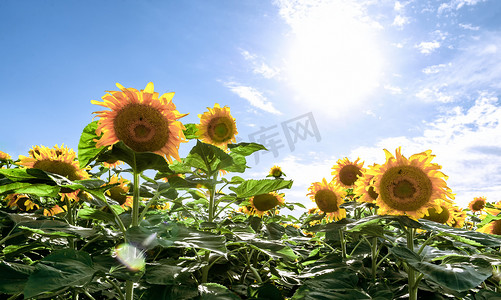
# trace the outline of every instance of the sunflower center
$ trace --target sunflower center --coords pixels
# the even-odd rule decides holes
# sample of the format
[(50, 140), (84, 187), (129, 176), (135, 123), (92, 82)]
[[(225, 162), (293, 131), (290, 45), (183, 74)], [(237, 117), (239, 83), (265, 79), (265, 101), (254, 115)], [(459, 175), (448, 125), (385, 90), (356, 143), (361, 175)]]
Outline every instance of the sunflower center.
[(327, 189), (323, 190), (320, 190), (315, 193), (315, 204), (316, 202), (318, 208), (322, 211), (328, 213), (337, 211), (339, 208), (337, 204), (337, 198), (336, 194), (332, 191)]
[(109, 189), (108, 192), (109, 197), (116, 201), (121, 205), (122, 205), (126, 202), (127, 198), (126, 192), (120, 187), (118, 186), (116, 186)]
[(356, 181), (358, 179), (357, 176), (361, 176), (362, 175), (361, 171), (357, 166), (353, 165), (347, 165), (343, 167), (342, 167), (340, 171), (339, 172), (339, 179), (344, 185), (349, 186), (353, 185)]
[(267, 211), (277, 206), (279, 203), (278, 199), (274, 195), (270, 194), (262, 194), (254, 196), (253, 201), (252, 201), (255, 208), (260, 211)]
[(492, 227), (492, 231), (491, 232), (492, 234), (501, 235), (501, 220), (497, 220), (492, 222), (494, 222), (494, 223)]
[(120, 110), (114, 120), (114, 128), (117, 138), (122, 141), (133, 150), (139, 152), (155, 152), (161, 150), (169, 140), (169, 122), (157, 108), (142, 104), (129, 104)]
[(476, 201), (472, 206), (472, 210), (475, 211), (481, 211), (485, 206), (485, 202), (483, 201)]
[(221, 143), (231, 139), (233, 136), (233, 127), (232, 120), (226, 117), (217, 117), (212, 119), (208, 125), (207, 131), (211, 139), (216, 142)]
[(403, 211), (414, 211), (418, 210), (430, 201), (433, 189), (431, 181), (429, 178), (420, 168), (412, 166), (398, 166), (388, 169), (382, 176), (380, 184), (380, 196), (382, 201), (387, 205), (393, 209)]
[(375, 190), (373, 186), (370, 186), (368, 190), (368, 193), (370, 197), (374, 200), (376, 200), (378, 196), (378, 194)]
[(72, 165), (68, 163), (60, 161), (46, 160), (40, 160), (33, 163), (33, 168), (41, 169), (41, 170), (57, 174), (65, 177), (72, 181), (82, 179), (77, 173), (77, 169)]
[(433, 207), (429, 209), (428, 210), (429, 215), (428, 216), (424, 216), (423, 218), (429, 220), (444, 224), (446, 224), (446, 223), (449, 219), (450, 214), (447, 208), (441, 205), (442, 211), (441, 213), (437, 213), (437, 210)]

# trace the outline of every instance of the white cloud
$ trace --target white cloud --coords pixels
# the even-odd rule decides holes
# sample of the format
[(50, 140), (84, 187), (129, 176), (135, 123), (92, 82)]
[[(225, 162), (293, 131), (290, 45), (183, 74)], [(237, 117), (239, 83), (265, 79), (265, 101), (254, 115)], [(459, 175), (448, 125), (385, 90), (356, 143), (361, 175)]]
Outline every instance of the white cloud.
[(426, 102), (435, 102), (446, 103), (453, 102), (455, 98), (451, 95), (443, 91), (448, 86), (446, 85), (444, 86), (434, 86), (430, 88), (425, 88), (416, 93), (416, 97)]
[(407, 17), (401, 15), (396, 15), (392, 24), (394, 26), (400, 27), (400, 28), (404, 26), (404, 25), (409, 23), (409, 21)]
[(438, 11), (438, 13), (440, 13), (453, 10), (458, 10), (465, 6), (472, 6), (482, 2), (484, 2), (487, 0), (452, 0), (447, 3), (443, 3), (439, 6)]
[(477, 31), (481, 28), (478, 26), (474, 26), (471, 24), (463, 24), (461, 23), (458, 25), (464, 29), (475, 31)]
[(234, 82), (229, 82), (227, 83), (223, 84), (240, 97), (247, 100), (252, 106), (276, 115), (281, 115), (282, 113), (276, 109), (270, 101), (268, 101), (266, 97), (259, 91), (253, 87), (240, 85)]
[(422, 42), (419, 44), (415, 46), (415, 47), (419, 49), (421, 53), (425, 54), (429, 54), (431, 53), (440, 47), (440, 43), (437, 41), (433, 41), (431, 42)]
[(386, 84), (384, 87), (384, 89), (389, 91), (390, 93), (395, 95), (398, 94), (402, 94), (402, 89), (400, 87), (389, 85), (391, 84)]
[(501, 200), (501, 109), (498, 98), (491, 93), (482, 92), (478, 97), (472, 107), (466, 110), (459, 107), (451, 109), (449, 113), (431, 122), (426, 124), (426, 128), (421, 136), (412, 138), (406, 137), (395, 137), (382, 139), (373, 147), (360, 147), (353, 150), (350, 155), (354, 157), (360, 157), (365, 160), (367, 164), (384, 162), (384, 155), (382, 149), (386, 148), (392, 153), (398, 146), (402, 146), (402, 152), (407, 157), (431, 148), (436, 157), (433, 162), (440, 164), (444, 173), (449, 176), (448, 185), (456, 194), (456, 203), (463, 207), (476, 196), (486, 196), (488, 200), (493, 202)]
[(429, 66), (423, 69), (422, 72), (425, 74), (434, 74), (438, 73), (442, 70), (446, 68), (447, 66), (451, 66), (452, 64), (450, 63), (448, 64), (441, 64)]
[(270, 79), (276, 77), (280, 72), (279, 68), (271, 67), (263, 61), (263, 59), (254, 54), (253, 54), (246, 50), (241, 50), (241, 53), (245, 60), (249, 61), (252, 65), (253, 69), (253, 73), (262, 75), (264, 77), (268, 79)]

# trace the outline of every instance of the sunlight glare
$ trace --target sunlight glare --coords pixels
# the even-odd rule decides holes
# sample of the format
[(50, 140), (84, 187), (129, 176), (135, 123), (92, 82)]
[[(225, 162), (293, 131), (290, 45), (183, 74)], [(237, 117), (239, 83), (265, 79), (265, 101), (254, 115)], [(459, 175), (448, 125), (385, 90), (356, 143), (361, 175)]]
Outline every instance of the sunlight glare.
[(341, 1), (329, 1), (314, 7), (308, 7), (307, 12), (291, 18), (288, 20), (295, 34), (295, 40), (292, 45), (287, 61), (290, 82), (296, 93), (298, 101), (307, 102), (309, 107), (320, 110), (330, 115), (341, 116), (352, 111), (368, 101), (371, 93), (378, 85), (382, 74), (383, 62), (376, 36), (377, 28), (364, 17), (361, 8), (352, 3)]

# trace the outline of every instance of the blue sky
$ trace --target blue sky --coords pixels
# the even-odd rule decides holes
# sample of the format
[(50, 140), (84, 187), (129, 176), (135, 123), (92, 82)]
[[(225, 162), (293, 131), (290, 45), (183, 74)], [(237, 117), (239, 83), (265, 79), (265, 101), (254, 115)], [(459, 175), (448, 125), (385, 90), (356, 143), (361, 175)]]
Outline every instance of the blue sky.
[[(501, 1), (493, 0), (396, 1), (382, 0), (353, 1), (347, 0), (316, 1), (296, 0), (259, 1), (201, 1), (128, 1), (8, 1), (0, 1), (0, 71), (2, 114), (0, 121), (0, 149), (16, 158), (27, 153), (32, 145), (66, 144), (76, 150), (81, 131), (99, 108), (89, 102), (101, 98), (107, 90), (116, 90), (115, 82), (142, 90), (150, 80), (159, 93), (175, 92), (174, 101), (179, 111), (191, 114), (182, 120), (186, 123), (198, 123), (197, 115), (216, 103), (229, 106), (237, 122), (240, 141), (256, 140), (263, 134), (280, 147), (249, 161), (248, 177), (263, 178), (274, 164), (281, 165), (288, 178), (294, 180), (294, 188), (286, 193), (287, 201), (314, 205), (305, 195), (310, 183), (331, 177), (331, 168), (340, 158), (363, 159), (366, 165), (384, 162), (384, 147), (393, 152), (400, 145), (405, 156), (430, 149), (437, 155), (434, 161), (441, 164), (459, 204), (464, 207), (474, 196), (486, 196), (490, 202), (501, 200), (501, 21), (497, 20), (501, 12)], [(182, 144), (180, 153), (185, 156), (193, 144)], [(299, 133), (294, 143), (287, 140), (287, 127), (290, 134)]]

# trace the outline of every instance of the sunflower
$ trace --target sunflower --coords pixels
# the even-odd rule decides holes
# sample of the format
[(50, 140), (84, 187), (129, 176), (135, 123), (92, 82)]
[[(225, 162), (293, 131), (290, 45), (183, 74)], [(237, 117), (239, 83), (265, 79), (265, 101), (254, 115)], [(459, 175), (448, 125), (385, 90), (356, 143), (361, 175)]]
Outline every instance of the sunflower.
[(45, 208), (43, 211), (43, 215), (46, 216), (53, 216), (66, 211), (66, 206), (61, 207), (58, 205), (56, 205), (51, 208)]
[(283, 194), (279, 194), (276, 192), (271, 192), (269, 193), (261, 194), (251, 197), (249, 201), (250, 202), (250, 206), (243, 206), (241, 211), (247, 214), (256, 216), (261, 217), (265, 214), (270, 214), (270, 212), (278, 206), (284, 205), (284, 201)]
[(316, 182), (311, 185), (308, 189), (310, 192), (306, 195), (311, 197), (309, 198), (315, 202), (319, 210), (319, 213), (325, 213), (328, 221), (336, 220), (336, 221), (341, 219), (346, 218), (346, 210), (339, 206), (344, 203), (344, 198), (346, 194), (342, 187), (337, 184), (332, 180), (329, 184), (324, 177), (322, 182)]
[(352, 188), (357, 180), (359, 176), (361, 176), (364, 170), (363, 167), (364, 162), (359, 162), (360, 158), (352, 162), (347, 158), (337, 160), (337, 164), (332, 167), (333, 171), (332, 170), (332, 175), (334, 175), (334, 179), (337, 183), (343, 187), (348, 188)]
[(386, 156), (386, 163), (379, 168), (369, 170), (370, 174), (374, 175), (375, 191), (379, 195), (375, 203), (379, 207), (378, 213), (382, 215), (406, 215), (414, 219), (418, 219), (428, 214), (428, 209), (434, 207), (437, 211), (441, 211), (440, 204), (440, 199), (449, 202), (455, 197), (446, 183), (447, 176), (438, 170), (442, 167), (430, 161), (434, 158), (430, 150), (410, 156), (408, 160), (401, 153), (401, 147), (397, 148), (395, 157), (388, 151), (384, 149)]
[(130, 181), (121, 177), (120, 178), (116, 175), (113, 175), (110, 180), (108, 184), (114, 184), (118, 183), (119, 184), (111, 188), (106, 191), (106, 195), (112, 199), (119, 203), (122, 208), (127, 209), (128, 207), (132, 207), (132, 203), (133, 197), (128, 195), (127, 194), (130, 188), (129, 185)]
[(457, 228), (461, 228), (464, 226), (467, 216), (466, 212), (461, 208), (456, 206), (452, 206), (452, 210), (454, 215), (454, 218), (452, 222), (451, 226)]
[(120, 165), (124, 163), (123, 162), (119, 160), (109, 160), (102, 162), (102, 163), (104, 167), (110, 169), (114, 169)]
[(36, 210), (40, 208), (40, 206), (31, 200), (31, 199), (28, 195), (22, 194), (15, 193), (7, 195), (3, 200), (7, 201), (7, 206), (11, 208), (17, 207), (19, 210), (27, 212), (31, 212)]
[(442, 210), (438, 210), (434, 207), (429, 208), (427, 214), (422, 218), (425, 219), (430, 220), (438, 223), (445, 224), (451, 226), (456, 223), (455, 220), (455, 212), (451, 204), (445, 201), (441, 201), (440, 204), (440, 209)]
[(484, 209), (487, 200), (486, 197), (475, 197), (468, 205), (468, 207), (471, 211), (475, 213), (480, 212)]
[(8, 154), (4, 152), (0, 151), (0, 161), (4, 161), (11, 160), (11, 156)]
[(501, 218), (500, 220), (496, 220), (492, 221), (486, 225), (485, 225), (476, 231), (489, 234), (501, 235)]
[(217, 102), (213, 108), (208, 107), (208, 111), (198, 116), (200, 119), (200, 124), (197, 125), (198, 133), (197, 132), (198, 138), (204, 142), (226, 149), (228, 144), (237, 142), (235, 136), (238, 134), (235, 119), (231, 116), (229, 107), (225, 106), (222, 109)]
[(55, 145), (52, 149), (44, 146), (34, 146), (29, 151), (29, 157), (21, 155), (19, 157), (20, 161), (18, 164), (27, 168), (34, 168), (60, 175), (67, 178), (72, 181), (85, 179), (89, 178), (89, 174), (86, 171), (86, 169), (80, 169), (78, 161), (76, 159), (76, 154), (74, 150), (66, 147)]
[(159, 97), (158, 93), (154, 92), (154, 85), (150, 81), (144, 89), (139, 91), (133, 88), (124, 88), (121, 84), (116, 84), (120, 91), (110, 91), (102, 98), (104, 102), (94, 100), (90, 103), (102, 106), (111, 110), (93, 112), (100, 118), (96, 134), (99, 135), (103, 134), (97, 142), (95, 147), (109, 146), (121, 141), (136, 152), (153, 152), (164, 156), (171, 163), (171, 157), (180, 160), (178, 151), (180, 143), (186, 141), (183, 131), (184, 125), (177, 120), (187, 115), (180, 114), (172, 101), (174, 93), (166, 93)]
[(286, 175), (279, 166), (275, 165), (270, 169), (269, 174), (267, 177), (275, 177), (273, 178), (277, 179), (283, 176), (287, 176)]
[[(367, 170), (364, 170), (361, 177), (355, 182), (355, 186), (353, 192), (360, 197), (356, 198), (358, 202), (367, 203), (375, 203), (377, 198), (378, 198), (378, 194), (375, 190), (374, 183), (374, 176), (370, 174)], [(376, 169), (381, 166), (375, 164), (369, 167), (371, 169)]]

